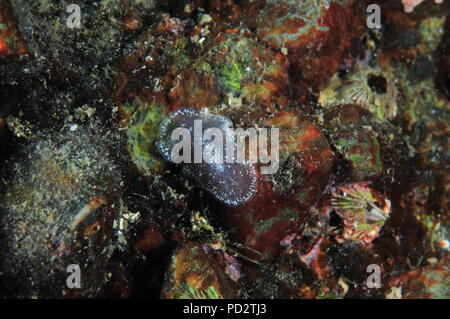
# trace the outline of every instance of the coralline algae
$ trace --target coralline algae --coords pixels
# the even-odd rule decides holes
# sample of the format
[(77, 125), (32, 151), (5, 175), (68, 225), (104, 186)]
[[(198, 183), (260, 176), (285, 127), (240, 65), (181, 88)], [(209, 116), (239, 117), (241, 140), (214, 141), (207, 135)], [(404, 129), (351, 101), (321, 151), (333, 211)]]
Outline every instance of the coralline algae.
[[(194, 156), (191, 156), (192, 161), (188, 162), (182, 162), (182, 172), (186, 175), (193, 178), (200, 186), (222, 202), (231, 206), (237, 206), (248, 201), (253, 197), (257, 190), (257, 185), (256, 170), (254, 165), (248, 162), (238, 163), (234, 160), (236, 157), (236, 141), (233, 130), (233, 123), (226, 116), (209, 113), (206, 108), (200, 111), (185, 108), (174, 112), (160, 124), (159, 138), (156, 144), (159, 152), (165, 160), (174, 163), (172, 156), (172, 149), (181, 141), (178, 139), (172, 139), (172, 134), (175, 129), (180, 128), (185, 128), (190, 132), (191, 140), (191, 148), (194, 152)], [(220, 162), (207, 163), (207, 161), (199, 159), (194, 150), (195, 146), (194, 126), (194, 122), (200, 120), (202, 124), (201, 131), (202, 137), (207, 129), (218, 129), (222, 134), (224, 141), (222, 150), (223, 158)], [(205, 148), (211, 145), (211, 139), (202, 139), (201, 149), (202, 155)], [(233, 148), (227, 151), (227, 147)]]

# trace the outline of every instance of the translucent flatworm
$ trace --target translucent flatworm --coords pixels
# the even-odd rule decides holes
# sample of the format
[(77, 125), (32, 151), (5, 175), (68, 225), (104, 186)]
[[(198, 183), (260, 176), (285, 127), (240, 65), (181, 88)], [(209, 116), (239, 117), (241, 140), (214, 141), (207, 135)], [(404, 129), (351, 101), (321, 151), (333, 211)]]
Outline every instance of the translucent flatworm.
[[(189, 141), (191, 154), (190, 161), (184, 161), (179, 164), (182, 168), (182, 173), (194, 179), (198, 185), (223, 203), (232, 206), (238, 206), (250, 200), (258, 190), (255, 165), (247, 162), (240, 163), (236, 162), (236, 139), (234, 133), (232, 121), (225, 116), (210, 113), (207, 109), (199, 111), (192, 109), (181, 109), (171, 113), (161, 124), (159, 131), (159, 137), (156, 145), (159, 152), (167, 162), (174, 162), (173, 153), (174, 147), (181, 142), (180, 136), (172, 136), (175, 129), (182, 128), (190, 133)], [(207, 162), (202, 155), (215, 139), (222, 139), (223, 143), (214, 145), (220, 145), (219, 154), (223, 156), (221, 161)], [(216, 134), (205, 138), (205, 132), (209, 129), (215, 129)], [(200, 144), (201, 154), (195, 154)]]

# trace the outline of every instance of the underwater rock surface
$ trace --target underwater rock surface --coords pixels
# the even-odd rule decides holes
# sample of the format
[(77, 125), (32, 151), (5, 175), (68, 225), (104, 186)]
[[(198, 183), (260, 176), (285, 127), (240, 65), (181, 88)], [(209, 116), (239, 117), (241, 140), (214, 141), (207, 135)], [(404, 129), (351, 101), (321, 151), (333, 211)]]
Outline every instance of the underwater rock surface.
[[(19, 298), (27, 298), (49, 293), (55, 297), (94, 297), (102, 295), (102, 287), (106, 283), (105, 278), (97, 276), (99, 272), (106, 267), (112, 254), (114, 233), (113, 224), (118, 212), (120, 197), (120, 173), (112, 162), (104, 138), (89, 130), (80, 129), (75, 132), (65, 131), (49, 136), (41, 137), (27, 143), (16, 156), (16, 160), (7, 167), (2, 168), (2, 173), (8, 172), (8, 177), (3, 180), (0, 186), (5, 191), (0, 201), (2, 240), (0, 245), (2, 281), (2, 286), (8, 289), (7, 295)], [(65, 284), (66, 268), (71, 264), (78, 264), (85, 280), (83, 291), (70, 290)], [(19, 274), (23, 277), (23, 281), (17, 283), (13, 278)]]
[[(9, 298), (317, 298), (450, 298), (449, 280), (450, 192), (450, 1), (385, 0), (181, 0), (114, 0), (80, 1), (81, 28), (72, 28), (67, 24), (69, 0), (51, 1), (0, 0), (0, 237), (0, 298)], [(279, 129), (279, 168), (274, 174), (262, 174), (263, 162), (227, 163), (226, 144), (214, 150), (210, 133), (197, 147), (223, 155), (225, 162), (179, 163), (171, 154), (182, 138), (171, 134), (178, 127), (195, 136), (195, 121), (202, 120), (201, 136), (210, 128), (227, 138), (235, 128)], [(81, 288), (71, 289), (67, 284), (70, 265), (78, 265), (82, 273)], [(381, 29), (368, 24), (368, 4), (379, 5)], [(378, 289), (368, 285), (369, 269), (380, 269)], [(240, 147), (232, 142), (230, 150), (237, 152)], [(192, 138), (186, 149), (196, 148)]]

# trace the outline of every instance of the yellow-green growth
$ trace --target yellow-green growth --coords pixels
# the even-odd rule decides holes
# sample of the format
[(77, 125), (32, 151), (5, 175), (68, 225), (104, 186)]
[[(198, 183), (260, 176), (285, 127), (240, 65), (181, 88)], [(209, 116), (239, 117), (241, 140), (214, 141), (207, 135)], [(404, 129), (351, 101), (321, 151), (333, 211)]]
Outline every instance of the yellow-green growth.
[(237, 62), (236, 61), (232, 61), (231, 63), (227, 65), (221, 70), (221, 74), (223, 82), (228, 88), (235, 91), (239, 91), (241, 88), (241, 83), (244, 76), (245, 75), (245, 71), (241, 65)]
[(228, 89), (235, 91), (240, 91), (242, 87), (242, 83), (245, 78), (251, 75), (247, 68), (252, 66), (253, 60), (252, 55), (253, 55), (251, 43), (246, 39), (242, 39), (236, 42), (232, 37), (222, 43), (220, 50), (226, 49), (226, 55), (225, 60), (219, 67), (220, 74), (222, 81)]
[(159, 126), (161, 122), (166, 116), (166, 114), (161, 106), (154, 104), (149, 104), (139, 101), (124, 107), (125, 111), (131, 115), (131, 122), (128, 131), (128, 146), (130, 154), (137, 167), (145, 173), (149, 174), (152, 172), (159, 172), (163, 169), (164, 162), (158, 158), (155, 143), (158, 136)]
[(203, 61), (199, 63), (197, 69), (205, 73), (210, 73), (212, 72), (212, 68), (210, 64), (206, 62)]
[(181, 38), (176, 41), (174, 47), (169, 50), (169, 54), (173, 57), (173, 63), (174, 61), (173, 67), (175, 72), (180, 72), (190, 67), (190, 66), (192, 62), (188, 55), (188, 42), (187, 38)]

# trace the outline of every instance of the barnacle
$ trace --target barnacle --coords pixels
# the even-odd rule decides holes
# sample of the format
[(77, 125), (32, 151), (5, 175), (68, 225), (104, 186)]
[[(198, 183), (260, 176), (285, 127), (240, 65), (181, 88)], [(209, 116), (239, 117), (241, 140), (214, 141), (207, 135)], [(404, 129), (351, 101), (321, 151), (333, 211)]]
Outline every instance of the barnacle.
[(382, 197), (376, 191), (361, 183), (355, 183), (339, 187), (337, 191), (332, 195), (331, 205), (341, 217), (344, 222), (344, 229), (341, 237), (336, 238), (338, 239), (359, 241), (363, 243), (369, 243), (378, 236), (379, 231), (389, 216), (391, 204), (389, 200)]
[(234, 294), (231, 288), (231, 281), (220, 268), (215, 260), (200, 246), (189, 242), (173, 254), (167, 277), (169, 279), (163, 288), (162, 297), (169, 298), (184, 298), (207, 299), (232, 298)]
[(372, 112), (381, 120), (394, 117), (397, 113), (397, 90), (393, 79), (389, 71), (381, 69), (377, 67), (374, 68), (358, 64), (351, 74), (345, 75), (342, 80), (337, 74), (333, 76), (327, 88), (321, 91), (319, 100), (323, 106), (327, 107), (339, 104), (358, 104)]
[(214, 287), (215, 286), (209, 286), (207, 289), (203, 290), (203, 291), (191, 286), (189, 286), (187, 291), (182, 294), (179, 298), (182, 299), (220, 299), (224, 298), (220, 295), (219, 291), (218, 293)]

